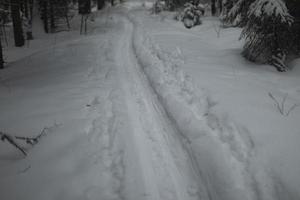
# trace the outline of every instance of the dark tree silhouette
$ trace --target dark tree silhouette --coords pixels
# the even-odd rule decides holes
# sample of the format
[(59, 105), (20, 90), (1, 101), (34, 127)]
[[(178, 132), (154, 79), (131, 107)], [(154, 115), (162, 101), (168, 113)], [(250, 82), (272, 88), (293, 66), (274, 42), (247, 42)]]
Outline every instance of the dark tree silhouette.
[(89, 0), (78, 0), (79, 8), (79, 14), (89, 14), (91, 11), (91, 1)]
[(20, 47), (24, 45), (25, 43), (23, 32), (22, 23), (20, 13), (20, 1), (18, 0), (11, 0), (11, 14), (13, 23), (14, 35), (15, 46)]
[(216, 0), (211, 0), (211, 14), (214, 16), (216, 13)]
[(4, 67), (3, 53), (2, 50), (1, 37), (0, 40), (0, 69), (3, 69)]
[(105, 1), (106, 0), (97, 0), (97, 6), (98, 10), (100, 10), (104, 7)]

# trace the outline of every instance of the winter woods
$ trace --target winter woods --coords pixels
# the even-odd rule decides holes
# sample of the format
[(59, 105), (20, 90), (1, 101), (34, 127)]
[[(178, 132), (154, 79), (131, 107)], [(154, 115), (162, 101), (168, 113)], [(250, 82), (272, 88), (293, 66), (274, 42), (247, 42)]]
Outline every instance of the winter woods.
[(190, 28), (201, 23), (200, 17), (202, 16), (199, 5), (209, 5), (211, 15), (214, 16), (219, 15), (221, 21), (224, 27), (241, 27), (242, 31), (240, 39), (244, 39), (244, 45), (241, 54), (247, 59), (254, 62), (269, 64), (275, 67), (277, 71), (282, 72), (289, 70), (288, 63), (292, 57), (296, 57), (299, 56), (300, 50), (300, 1), (296, 0), (232, 0), (190, 1), (181, 2), (175, 1), (167, 1), (163, 4), (156, 3), (155, 5), (165, 5), (164, 8), (160, 8), (160, 10), (169, 9), (173, 6), (178, 10), (182, 10), (175, 18), (184, 22), (185, 27)]
[(4, 57), (2, 48), (8, 46), (10, 35), (10, 28), (12, 25), (14, 46), (19, 47), (25, 46), (26, 40), (34, 40), (34, 34), (32, 31), (32, 26), (33, 12), (36, 12), (36, 16), (40, 16), (43, 26), (45, 33), (54, 33), (64, 31), (69, 31), (71, 28), (70, 22), (76, 13), (81, 13), (82, 9), (82, 5), (88, 12), (91, 12), (91, 6), (97, 6), (98, 10), (103, 9), (106, 0), (99, 0), (95, 1), (87, 0), (68, 0), (64, 1), (58, 0), (36, 0), (38, 1), (30, 0), (2, 0), (0, 3), (0, 69), (4, 68)]
[(269, 64), (275, 67), (280, 73), (288, 70), (287, 62), (290, 55), (299, 55), (299, 14), (300, 2), (295, 0), (239, 0), (235, 2), (232, 0), (232, 8), (222, 16), (222, 20), (229, 26), (238, 26), (243, 28), (241, 38), (245, 39), (242, 55), (249, 60)]
[(0, 41), (0, 68), (3, 68), (4, 62), (2, 47), (3, 47), (2, 42), (3, 41), (7, 42), (7, 38), (6, 27), (9, 22), (12, 21), (13, 28), (14, 42), (14, 43), (16, 47), (20, 47), (24, 46), (26, 38), (28, 40), (34, 39), (33, 38), (31, 28), (32, 17), (33, 7), (33, 0), (5, 0), (0, 2), (0, 28), (1, 26), (0, 34), (0, 38), (2, 41)]

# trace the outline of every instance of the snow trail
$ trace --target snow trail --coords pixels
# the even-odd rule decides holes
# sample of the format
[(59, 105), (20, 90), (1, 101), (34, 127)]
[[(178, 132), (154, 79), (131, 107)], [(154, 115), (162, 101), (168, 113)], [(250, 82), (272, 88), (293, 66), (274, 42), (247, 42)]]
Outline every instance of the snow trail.
[[(254, 149), (254, 144), (247, 129), (232, 122), (226, 117), (220, 117), (210, 112), (210, 103), (207, 96), (202, 92), (193, 87), (193, 83), (182, 72), (178, 66), (178, 54), (174, 56), (161, 51), (146, 35), (137, 19), (129, 12), (126, 16), (134, 26), (132, 37), (132, 46), (135, 57), (136, 56), (139, 66), (146, 75), (154, 93), (158, 96), (159, 102), (166, 113), (166, 117), (170, 119), (177, 130), (177, 138), (182, 141), (183, 147), (188, 155), (189, 159), (198, 175), (201, 180), (197, 187), (206, 188), (206, 196), (201, 199), (226, 199), (230, 200), (249, 199), (277, 199), (276, 192), (271, 177), (267, 175), (263, 167), (257, 167), (253, 159)], [(212, 150), (211, 146), (215, 146)], [(264, 176), (264, 180), (260, 178)]]
[(132, 42), (133, 24), (121, 15), (123, 19), (125, 31), (121, 40), (120, 50), (116, 60), (122, 61), (118, 64), (121, 68), (119, 76), (123, 78), (124, 90), (126, 93), (126, 97), (130, 118), (132, 123), (131, 126), (134, 127), (133, 136), (133, 140), (139, 152), (139, 158), (143, 172), (143, 179), (145, 183), (145, 193), (146, 199), (195, 199), (199, 199), (201, 194), (197, 184), (197, 179), (194, 178), (195, 173), (189, 160), (186, 160), (186, 153), (182, 148), (180, 142), (174, 137), (176, 129), (173, 128), (172, 125), (165, 115), (164, 111), (151, 87), (148, 82), (147, 78), (141, 70), (139, 66), (132, 48)]

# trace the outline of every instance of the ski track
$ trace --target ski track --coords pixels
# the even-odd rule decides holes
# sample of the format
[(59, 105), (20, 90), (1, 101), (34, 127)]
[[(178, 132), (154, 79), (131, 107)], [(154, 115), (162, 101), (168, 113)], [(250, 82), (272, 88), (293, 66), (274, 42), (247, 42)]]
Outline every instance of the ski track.
[[(175, 156), (179, 157), (181, 162), (186, 156), (185, 152), (181, 148), (173, 148), (181, 145), (173, 136), (175, 131), (170, 123), (165, 116), (157, 98), (149, 84), (145, 75), (141, 70), (138, 63), (132, 47), (132, 37), (133, 25), (124, 16), (120, 16), (124, 22), (125, 30), (123, 36), (120, 41), (120, 49), (117, 60), (123, 61), (119, 65), (122, 70), (120, 70), (120, 77), (123, 77), (124, 91), (127, 91), (126, 97), (130, 118), (132, 124), (135, 144), (140, 152), (138, 156), (140, 158), (141, 168), (143, 171), (143, 178), (145, 186), (145, 199), (152, 199), (198, 199), (196, 180), (192, 178), (194, 174), (186, 170), (181, 172), (178, 165), (181, 164), (183, 169), (191, 169), (190, 164), (180, 163), (176, 163)], [(189, 177), (187, 181), (186, 177)]]
[(91, 123), (87, 128), (86, 133), (88, 137), (89, 145), (87, 151), (89, 157), (93, 158), (93, 164), (98, 165), (98, 178), (101, 184), (95, 184), (86, 188), (84, 196), (86, 200), (95, 199), (100, 197), (106, 200), (120, 200), (125, 198), (122, 195), (123, 180), (125, 171), (123, 160), (124, 154), (124, 147), (121, 141), (121, 130), (125, 131), (127, 128), (122, 121), (124, 114), (120, 104), (120, 92), (118, 88), (117, 82), (115, 82), (116, 67), (114, 65), (113, 59), (109, 52), (113, 50), (113, 45), (110, 40), (106, 40), (103, 45), (99, 46), (99, 51), (103, 56), (96, 57), (96, 65), (91, 67), (88, 71), (87, 76), (92, 85), (95, 79), (102, 80), (101, 84), (101, 88), (95, 96), (89, 106), (88, 118), (90, 118)]
[[(237, 200), (242, 199), (257, 200), (264, 199), (269, 200), (278, 199), (273, 181), (269, 174), (261, 166), (255, 165), (254, 150), (254, 144), (247, 129), (232, 122), (226, 117), (219, 117), (209, 112), (209, 108), (200, 108), (206, 104), (201, 101), (207, 101), (206, 96), (194, 97), (201, 102), (199, 105), (193, 101), (195, 91), (181, 71), (176, 69), (176, 60), (173, 55), (168, 55), (160, 50), (143, 31), (140, 24), (133, 15), (121, 9), (119, 13), (113, 17), (122, 19), (124, 26), (124, 32), (120, 40), (119, 49), (116, 60), (121, 61), (118, 65), (123, 70), (119, 71), (125, 93), (129, 116), (132, 124), (135, 144), (138, 151), (139, 162), (141, 167), (146, 199), (192, 199)], [(215, 149), (217, 153), (209, 153), (210, 145), (216, 145)], [(167, 73), (171, 73), (171, 77), (164, 77)], [(182, 167), (182, 161), (187, 162)], [(224, 160), (224, 166), (220, 165)]]

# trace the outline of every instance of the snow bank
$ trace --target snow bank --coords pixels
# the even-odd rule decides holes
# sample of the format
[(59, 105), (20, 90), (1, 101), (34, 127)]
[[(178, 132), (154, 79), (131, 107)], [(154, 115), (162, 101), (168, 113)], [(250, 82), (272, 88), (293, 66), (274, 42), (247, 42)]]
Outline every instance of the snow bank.
[(164, 107), (166, 112), (177, 128), (181, 136), (185, 141), (185, 145), (199, 173), (200, 178), (206, 182), (207, 190), (212, 199), (234, 200), (247, 199), (257, 199), (261, 195), (265, 199), (275, 199), (273, 189), (272, 182), (262, 168), (259, 168), (250, 162), (254, 153), (254, 144), (247, 129), (234, 123), (226, 116), (220, 117), (210, 111), (212, 104), (204, 91), (195, 87), (190, 78), (183, 73), (181, 69), (184, 63), (181, 57), (180, 48), (171, 54), (164, 52), (156, 45), (152, 41), (147, 35), (137, 20), (133, 16), (129, 16), (130, 20), (134, 23), (133, 43), (133, 47), (139, 63), (147, 76), (152, 87)]

